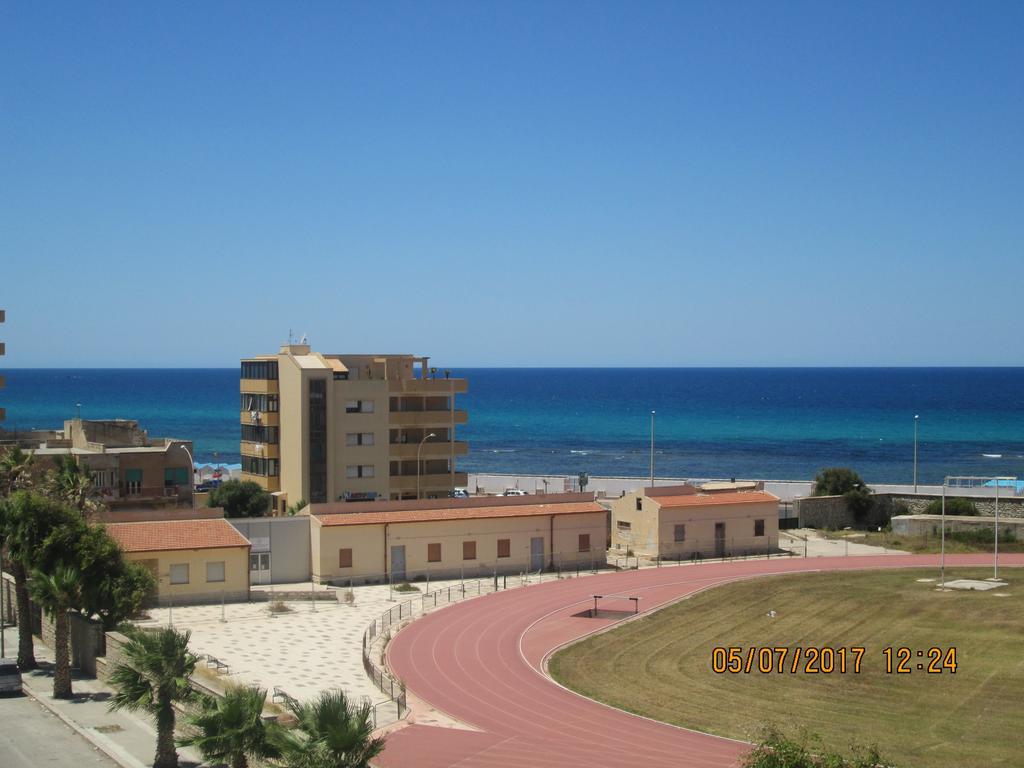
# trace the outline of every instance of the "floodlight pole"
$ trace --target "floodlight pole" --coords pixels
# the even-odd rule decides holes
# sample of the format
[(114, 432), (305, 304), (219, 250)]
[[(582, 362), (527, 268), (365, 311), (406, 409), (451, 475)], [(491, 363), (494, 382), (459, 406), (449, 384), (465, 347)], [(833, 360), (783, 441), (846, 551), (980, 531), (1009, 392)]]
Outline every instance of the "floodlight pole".
[(914, 442), (913, 465), (913, 488), (915, 495), (918, 490), (918, 435), (919, 415), (914, 415)]
[(944, 555), (945, 533), (945, 517), (946, 495), (946, 488), (949, 478), (944, 479), (942, 491), (941, 512), (941, 538), (940, 561), (940, 587), (944, 589)]
[(995, 521), (994, 544), (994, 579), (998, 579), (998, 556), (999, 534), (999, 494), (1000, 478), (997, 477), (995, 481)]

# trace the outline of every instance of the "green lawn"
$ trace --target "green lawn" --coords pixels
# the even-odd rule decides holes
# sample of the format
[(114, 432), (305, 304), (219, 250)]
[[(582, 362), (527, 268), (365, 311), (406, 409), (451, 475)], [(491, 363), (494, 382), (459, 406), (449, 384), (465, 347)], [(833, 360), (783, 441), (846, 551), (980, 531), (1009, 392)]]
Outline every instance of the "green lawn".
[[(820, 534), (826, 538), (840, 540), (847, 539), (851, 542), (879, 546), (920, 554), (936, 554), (941, 551), (941, 536), (907, 536), (886, 531), (876, 532), (867, 532), (852, 530), (831, 531), (821, 530)], [(971, 553), (992, 553), (994, 545), (992, 532), (958, 532), (947, 532), (945, 550), (948, 554)], [(1024, 541), (1017, 540), (1012, 532), (1001, 532), (999, 548), (1001, 553), (1017, 553), (1024, 552)]]
[[(586, 640), (555, 654), (549, 666), (555, 679), (589, 697), (666, 722), (726, 736), (753, 740), (762, 725), (772, 722), (791, 734), (805, 727), (821, 735), (826, 746), (842, 750), (852, 743), (877, 744), (886, 758), (905, 768), (1024, 766), (1024, 708), (1024, 571), (1008, 568), (1004, 572), (1011, 586), (992, 592), (936, 592), (935, 585), (915, 580), (938, 575), (929, 570), (812, 574), (768, 577), (714, 588), (643, 619)], [(751, 673), (715, 674), (710, 663), (714, 646), (865, 647), (860, 674)], [(959, 667), (955, 673), (929, 674), (917, 670), (915, 656), (911, 674), (886, 674), (883, 647), (908, 645), (913, 651), (957, 646)], [(988, 578), (990, 569), (950, 569), (947, 578)]]

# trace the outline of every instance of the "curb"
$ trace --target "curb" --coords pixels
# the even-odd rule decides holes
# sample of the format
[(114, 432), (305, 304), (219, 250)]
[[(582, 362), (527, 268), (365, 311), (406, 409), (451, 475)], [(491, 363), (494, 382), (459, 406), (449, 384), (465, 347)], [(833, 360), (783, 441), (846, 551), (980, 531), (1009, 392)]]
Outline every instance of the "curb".
[(110, 739), (90, 729), (85, 728), (63, 713), (44, 695), (34, 690), (29, 685), (22, 685), (25, 694), (41, 705), (96, 748), (124, 768), (147, 768), (146, 764), (140, 761)]

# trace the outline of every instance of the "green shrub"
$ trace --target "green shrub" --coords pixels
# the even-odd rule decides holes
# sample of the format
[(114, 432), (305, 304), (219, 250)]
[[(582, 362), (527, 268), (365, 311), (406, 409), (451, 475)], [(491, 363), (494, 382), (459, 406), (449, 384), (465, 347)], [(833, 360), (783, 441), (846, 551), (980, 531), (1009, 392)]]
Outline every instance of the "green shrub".
[(833, 751), (826, 751), (817, 736), (805, 734), (798, 740), (787, 737), (774, 727), (767, 727), (752, 751), (746, 755), (742, 763), (742, 768), (877, 768), (881, 766), (896, 767), (881, 756), (876, 747), (864, 747), (853, 746), (849, 757)]
[[(974, 502), (969, 499), (958, 497), (945, 499), (945, 514), (957, 516), (979, 516), (979, 511)], [(928, 504), (925, 513), (931, 515), (942, 515), (942, 499), (936, 499)]]
[(228, 480), (210, 492), (207, 503), (209, 507), (222, 507), (226, 517), (254, 517), (266, 515), (269, 510), (271, 498), (269, 493), (254, 482), (250, 481)]

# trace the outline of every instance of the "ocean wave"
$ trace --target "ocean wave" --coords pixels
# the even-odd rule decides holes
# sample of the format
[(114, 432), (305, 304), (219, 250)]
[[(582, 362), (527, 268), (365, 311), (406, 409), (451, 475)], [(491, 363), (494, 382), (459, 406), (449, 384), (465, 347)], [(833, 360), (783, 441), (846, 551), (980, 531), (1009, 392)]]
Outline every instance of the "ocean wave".
[(1003, 454), (982, 453), (981, 456), (985, 458), (989, 458), (996, 459), (1003, 458)]

